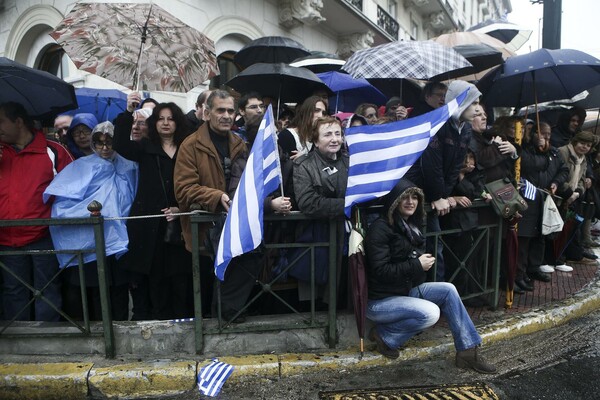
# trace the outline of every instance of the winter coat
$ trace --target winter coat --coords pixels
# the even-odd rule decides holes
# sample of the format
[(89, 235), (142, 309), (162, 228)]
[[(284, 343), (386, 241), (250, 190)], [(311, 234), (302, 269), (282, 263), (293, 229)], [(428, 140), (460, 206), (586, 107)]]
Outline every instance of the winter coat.
[[(66, 148), (55, 142), (47, 140), (41, 132), (35, 132), (31, 142), (18, 152), (11, 145), (0, 142), (2, 149), (2, 155), (0, 159), (0, 219), (27, 219), (50, 218), (52, 202), (44, 203), (41, 195), (57, 174), (73, 161), (73, 158)], [(47, 226), (0, 227), (0, 245), (15, 247), (21, 247), (39, 240), (47, 236), (49, 232)]]
[[(219, 155), (211, 139), (207, 122), (195, 132), (186, 138), (179, 148), (175, 172), (175, 193), (181, 212), (189, 212), (191, 204), (197, 205), (203, 210), (213, 213), (225, 211), (220, 202), (222, 194), (232, 190), (226, 186), (226, 179)], [(242, 139), (233, 133), (229, 131), (229, 157), (233, 165), (239, 162), (239, 158), (248, 156), (248, 150)], [(191, 251), (192, 236), (189, 217), (181, 217), (182, 229), (187, 249)], [(199, 226), (199, 243), (204, 243), (206, 233), (211, 224), (207, 223)]]
[[(300, 211), (310, 217), (317, 218), (329, 218), (344, 215), (344, 208), (345, 194), (348, 176), (349, 159), (346, 155), (340, 152), (336, 160), (332, 160), (322, 156), (319, 150), (315, 149), (306, 155), (298, 158), (294, 161), (293, 181), (295, 198)], [(335, 169), (337, 172), (332, 173)]]
[[(173, 187), (173, 173), (177, 152), (172, 159), (164, 151), (161, 146), (152, 142), (147, 138), (143, 138), (138, 142), (130, 140), (130, 133), (134, 115), (127, 113), (121, 113), (115, 120), (115, 127), (113, 141), (113, 149), (125, 158), (139, 163), (139, 180), (138, 189), (130, 212), (130, 216), (138, 216), (164, 214), (161, 210), (167, 207), (176, 207), (177, 203), (175, 199)], [(127, 224), (129, 239), (129, 249), (123, 267), (138, 273), (148, 274), (151, 268), (155, 249), (164, 243), (163, 239), (167, 224), (165, 218), (130, 219)]]
[[(568, 178), (568, 168), (563, 162), (556, 148), (552, 147), (548, 152), (543, 153), (533, 146), (528, 146), (523, 149), (521, 156), (521, 177), (527, 180), (538, 188), (548, 190), (553, 182), (560, 189)], [(524, 237), (537, 237), (541, 236), (541, 225), (543, 209), (543, 205), (545, 197), (539, 191), (534, 201), (527, 199), (528, 209), (522, 212), (523, 217), (519, 222), (518, 235)]]
[[(570, 150), (568, 144), (557, 149), (562, 160), (568, 168), (569, 172), (568, 177), (565, 182), (563, 187), (563, 191), (567, 190), (570, 178), (575, 171), (576, 165), (576, 157)], [(588, 165), (586, 156), (584, 156), (582, 161), (580, 165), (579, 175), (577, 183), (577, 187), (574, 191), (578, 192), (581, 198), (585, 191), (585, 180), (587, 173), (587, 169)]]
[(386, 198), (386, 203), (382, 216), (373, 222), (369, 228), (365, 238), (365, 246), (367, 262), (366, 267), (368, 286), (368, 298), (372, 300), (382, 299), (392, 296), (406, 296), (412, 288), (425, 282), (426, 275), (418, 258), (425, 252), (425, 239), (418, 230), (409, 232), (398, 214), (394, 211), (402, 194), (409, 188), (417, 189), (419, 204), (414, 216), (408, 219), (408, 223), (414, 227), (420, 226), (420, 222), (424, 216), (423, 205), (423, 193), (407, 180), (403, 178)]
[[(476, 161), (476, 168), (484, 174), (485, 183), (487, 183), (508, 177), (514, 182), (514, 168), (515, 160), (509, 155), (505, 155), (501, 154), (497, 146), (482, 134), (473, 132), (469, 145), (469, 149), (474, 153)], [(520, 146), (516, 148), (520, 154)]]

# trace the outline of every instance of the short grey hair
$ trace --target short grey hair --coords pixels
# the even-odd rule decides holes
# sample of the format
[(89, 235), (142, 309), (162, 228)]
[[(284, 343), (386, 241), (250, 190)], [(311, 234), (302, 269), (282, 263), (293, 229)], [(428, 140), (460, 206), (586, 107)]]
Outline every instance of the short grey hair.
[(209, 96), (207, 100), (207, 108), (210, 109), (213, 107), (215, 98), (224, 99), (232, 98), (233, 100), (233, 96), (228, 92), (224, 90), (219, 89), (212, 92)]

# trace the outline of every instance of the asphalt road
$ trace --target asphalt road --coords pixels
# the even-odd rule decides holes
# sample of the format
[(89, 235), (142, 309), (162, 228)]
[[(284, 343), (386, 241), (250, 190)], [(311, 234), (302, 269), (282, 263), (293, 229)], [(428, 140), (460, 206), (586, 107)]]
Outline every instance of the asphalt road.
[[(569, 400), (600, 398), (600, 318), (600, 310), (580, 319), (559, 327), (494, 344), (483, 349), (483, 354), (498, 366), (499, 374), (489, 376), (457, 369), (453, 363), (453, 354), (427, 361), (413, 362), (404, 362), (393, 365), (356, 371), (339, 370), (278, 379), (267, 379), (231, 384), (226, 382), (217, 399), (222, 400), (268, 399), (289, 400), (319, 399), (319, 393), (329, 391), (391, 388), (453, 384), (465, 385), (476, 382), (482, 382), (490, 386), (499, 398), (514, 400), (523, 399), (534, 400), (538, 399)], [(204, 398), (195, 391), (174, 398), (180, 400)]]

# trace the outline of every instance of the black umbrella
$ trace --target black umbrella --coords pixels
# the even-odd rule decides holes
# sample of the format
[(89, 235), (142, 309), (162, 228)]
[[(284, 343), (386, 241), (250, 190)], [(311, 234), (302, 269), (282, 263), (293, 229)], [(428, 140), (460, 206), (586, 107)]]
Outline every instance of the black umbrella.
[(290, 65), (297, 67), (304, 67), (316, 73), (321, 73), (333, 71), (339, 71), (341, 67), (345, 64), (345, 60), (343, 60), (339, 57), (337, 55), (323, 52), (313, 51), (312, 50), (311, 55), (295, 59)]
[(251, 42), (244, 46), (234, 57), (234, 62), (243, 68), (245, 68), (257, 63), (289, 63), (298, 58), (310, 55), (310, 53), (303, 45), (292, 39), (286, 37), (274, 36), (262, 37)]
[(4, 57), (0, 57), (0, 103), (12, 101), (22, 104), (32, 118), (43, 120), (51, 118), (62, 112), (77, 108), (77, 102), (73, 86), (52, 74), (31, 68)]
[(473, 67), (468, 67), (464, 69), (465, 75), (472, 74), (483, 71), (494, 66), (502, 64), (504, 61), (502, 52), (489, 45), (482, 43), (477, 44), (467, 44), (454, 46), (453, 49), (459, 53), (471, 63)]
[(256, 91), (266, 96), (277, 99), (281, 102), (288, 102), (293, 103), (300, 102), (317, 91), (324, 91), (330, 96), (334, 95), (329, 88), (312, 72), (307, 69), (298, 67), (294, 67), (281, 63), (274, 64), (264, 63), (259, 63), (251, 66), (246, 69), (227, 82), (226, 85), (234, 89), (240, 93), (246, 93), (252, 91)]

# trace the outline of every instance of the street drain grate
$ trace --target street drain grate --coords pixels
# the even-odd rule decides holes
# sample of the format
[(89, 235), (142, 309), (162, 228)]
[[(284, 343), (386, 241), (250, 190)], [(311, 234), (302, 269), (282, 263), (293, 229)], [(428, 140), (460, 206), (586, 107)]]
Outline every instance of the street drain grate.
[(354, 390), (319, 392), (320, 400), (498, 400), (500, 399), (490, 387), (482, 383), (474, 383), (476, 384), (451, 385), (420, 387)]

